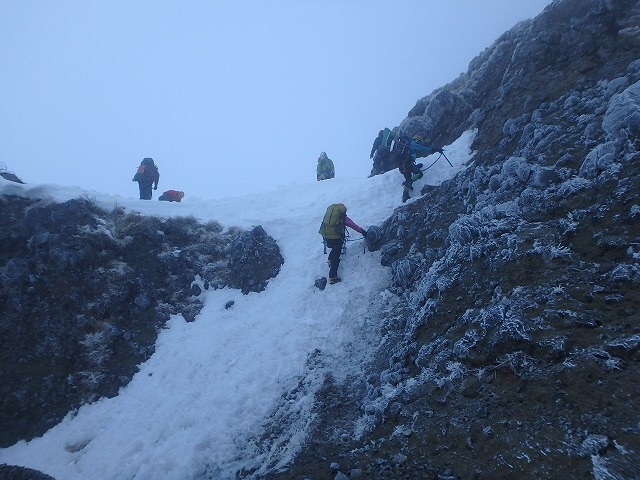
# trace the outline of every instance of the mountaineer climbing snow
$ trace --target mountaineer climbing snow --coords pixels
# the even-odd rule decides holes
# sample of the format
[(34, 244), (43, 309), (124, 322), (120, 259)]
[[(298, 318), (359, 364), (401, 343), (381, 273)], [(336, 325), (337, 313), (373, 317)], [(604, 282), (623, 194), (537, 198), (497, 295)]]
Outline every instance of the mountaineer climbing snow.
[(334, 178), (335, 174), (335, 168), (333, 162), (327, 155), (325, 152), (321, 152), (317, 162), (317, 181), (325, 180)]
[(347, 209), (343, 203), (331, 204), (327, 209), (320, 227), (319, 232), (323, 238), (326, 254), (326, 247), (330, 247), (330, 252), (328, 257), (329, 271), (329, 275), (328, 284), (334, 284), (340, 282), (341, 278), (337, 275), (338, 268), (340, 263), (340, 256), (347, 237), (346, 226), (367, 237), (367, 231), (359, 226), (346, 215)]
[(402, 203), (406, 202), (410, 198), (410, 194), (413, 190), (413, 182), (423, 177), (422, 163), (416, 163), (416, 159), (420, 157), (425, 157), (436, 152), (443, 154), (443, 149), (424, 145), (422, 137), (416, 135), (411, 139), (404, 135), (397, 138), (394, 144), (390, 159), (391, 165), (397, 165), (399, 170), (403, 175), (405, 180), (402, 183), (403, 189)]
[(139, 186), (140, 199), (149, 200), (152, 198), (152, 189), (157, 190), (159, 178), (159, 171), (152, 158), (144, 158), (138, 168), (136, 173), (131, 181), (138, 182)]
[(374, 141), (370, 155), (370, 158), (373, 159), (373, 165), (370, 176), (372, 176), (387, 172), (389, 169), (389, 163), (390, 149), (395, 136), (395, 134), (388, 128), (379, 131), (378, 135)]

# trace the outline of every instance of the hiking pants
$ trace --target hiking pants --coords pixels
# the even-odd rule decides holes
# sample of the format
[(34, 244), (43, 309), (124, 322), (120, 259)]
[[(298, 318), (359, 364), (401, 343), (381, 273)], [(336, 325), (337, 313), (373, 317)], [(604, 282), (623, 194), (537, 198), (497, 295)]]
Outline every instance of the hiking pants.
[(329, 278), (336, 278), (339, 265), (341, 252), (345, 240), (341, 239), (326, 239), (326, 246), (331, 249), (328, 257), (329, 261)]
[(147, 183), (138, 181), (139, 185), (140, 197), (140, 199), (149, 200), (153, 199), (152, 198), (152, 183)]
[(416, 164), (410, 163), (412, 164), (407, 164), (403, 165), (402, 173), (405, 179), (405, 182), (408, 188), (412, 189), (413, 182), (423, 177), (423, 174), (420, 168)]

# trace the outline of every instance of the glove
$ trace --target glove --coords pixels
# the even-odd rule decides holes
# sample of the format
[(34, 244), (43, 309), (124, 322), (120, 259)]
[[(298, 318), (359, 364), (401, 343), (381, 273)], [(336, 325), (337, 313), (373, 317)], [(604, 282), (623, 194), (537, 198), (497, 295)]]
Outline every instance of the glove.
[(367, 238), (367, 232), (365, 229), (362, 234), (364, 238)]
[(154, 190), (157, 190), (157, 185), (155, 185), (154, 188)]

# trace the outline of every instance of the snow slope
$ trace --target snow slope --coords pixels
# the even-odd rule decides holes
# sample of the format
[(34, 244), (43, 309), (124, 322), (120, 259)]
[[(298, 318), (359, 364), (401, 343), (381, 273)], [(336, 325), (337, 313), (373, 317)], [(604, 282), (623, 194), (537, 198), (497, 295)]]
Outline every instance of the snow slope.
[[(379, 253), (363, 252), (363, 240), (350, 241), (340, 267), (343, 282), (320, 291), (314, 287), (314, 280), (329, 273), (318, 228), (327, 205), (341, 201), (348, 207), (348, 215), (363, 228), (383, 222), (401, 203), (401, 174), (396, 170), (366, 179), (340, 178), (308, 184), (293, 184), (272, 192), (207, 202), (185, 197), (184, 203), (148, 202), (50, 185), (19, 185), (0, 179), (0, 194), (12, 194), (63, 201), (86, 194), (107, 210), (116, 205), (148, 215), (167, 216), (192, 215), (204, 222), (214, 219), (227, 227), (261, 225), (278, 243), (285, 261), (279, 275), (270, 281), (265, 292), (245, 295), (230, 289), (203, 292), (204, 309), (192, 324), (179, 317), (173, 317), (158, 339), (156, 351), (118, 396), (86, 405), (39, 438), (0, 450), (0, 462), (34, 468), (61, 480), (186, 479), (206, 474), (215, 478), (233, 478), (238, 470), (252, 468), (263, 472), (270, 466), (287, 464), (305, 439), (305, 428), (312, 416), (313, 396), (327, 370), (339, 380), (356, 373), (376, 344), (375, 304), (387, 301), (390, 295), (384, 292), (391, 273), (379, 263)], [(425, 182), (436, 186), (469, 164), (474, 133), (467, 132), (445, 150), (453, 169), (442, 157), (415, 186), (417, 193)], [(263, 451), (252, 441), (277, 410), (288, 420), (279, 439), (274, 439), (271, 450)], [(438, 157), (431, 156), (422, 160), (428, 166)], [(298, 394), (283, 399), (283, 395), (296, 389)], [(361, 237), (352, 231), (353, 240)]]

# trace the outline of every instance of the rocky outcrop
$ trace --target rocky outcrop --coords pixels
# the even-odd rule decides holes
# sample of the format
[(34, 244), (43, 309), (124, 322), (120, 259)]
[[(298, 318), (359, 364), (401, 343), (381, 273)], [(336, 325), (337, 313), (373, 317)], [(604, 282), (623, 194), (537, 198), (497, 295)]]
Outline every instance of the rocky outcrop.
[(229, 268), (229, 285), (233, 288), (238, 288), (244, 293), (264, 291), (269, 280), (277, 275), (284, 260), (275, 241), (269, 236), (260, 225), (250, 230), (239, 235), (232, 243), (230, 247)]
[[(481, 152), (492, 149), (509, 135), (509, 130), (520, 131), (533, 113), (542, 114), (546, 105), (570, 93), (574, 93), (573, 103), (585, 91), (599, 84), (613, 94), (629, 85), (627, 75), (638, 69), (638, 44), (640, 40), (638, 2), (634, 0), (606, 1), (561, 0), (551, 4), (536, 19), (523, 22), (503, 35), (470, 63), (468, 71), (453, 82), (419, 100), (399, 127), (409, 135), (419, 134), (433, 145), (446, 145), (458, 138), (463, 131), (475, 127), (480, 129), (475, 146)], [(593, 114), (596, 105), (582, 102), (585, 115)]]
[(392, 270), (396, 305), (384, 315), (383, 344), (360, 384), (328, 385), (319, 400), (331, 406), (316, 426), (308, 446), (288, 471), (269, 479), (346, 478), (355, 470), (361, 478), (438, 479), (499, 478), (638, 478), (640, 435), (637, 410), (640, 374), (640, 198), (640, 1), (561, 0), (553, 3), (537, 19), (517, 25), (471, 63), (467, 74), (419, 101), (399, 128), (412, 135), (417, 133), (439, 145), (448, 144), (466, 130), (476, 129), (474, 162), (465, 171), (439, 187), (424, 187), (422, 198), (398, 210), (381, 226), (369, 229), (368, 246), (381, 252), (381, 262)]
[(0, 424), (0, 445), (4, 446), (42, 434), (74, 408), (103, 396), (112, 397), (137, 372), (137, 366), (153, 353), (157, 334), (171, 315), (180, 314), (189, 322), (201, 311), (202, 303), (198, 297), (202, 288), (240, 287), (244, 293), (262, 291), (269, 279), (278, 273), (282, 260), (277, 245), (260, 226), (246, 233), (236, 228), (225, 230), (216, 221), (204, 225), (189, 217), (163, 219), (125, 212), (120, 208), (107, 213), (88, 199), (76, 199), (60, 204), (3, 195), (0, 199), (0, 302)]
[(17, 177), (14, 173), (9, 172), (0, 170), (0, 176), (9, 181), (11, 181), (17, 183), (24, 184), (24, 182)]
[(5, 480), (55, 480), (54, 478), (41, 472), (32, 469), (14, 466), (9, 466), (5, 464), (0, 464), (0, 479)]

